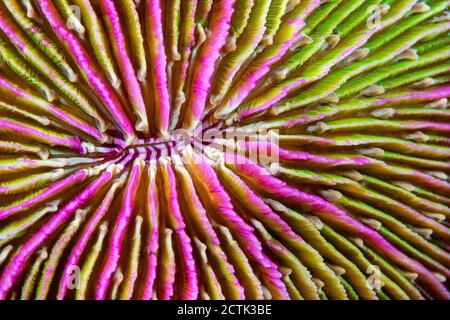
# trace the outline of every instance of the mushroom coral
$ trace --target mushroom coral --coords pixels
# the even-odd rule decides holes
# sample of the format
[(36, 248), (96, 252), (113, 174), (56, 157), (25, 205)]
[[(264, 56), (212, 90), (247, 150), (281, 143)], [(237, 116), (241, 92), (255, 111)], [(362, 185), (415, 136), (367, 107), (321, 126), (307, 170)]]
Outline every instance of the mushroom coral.
[(449, 299), (450, 255), (450, 113), (447, 108), (450, 94), (450, 2), (446, 0), (98, 0), (0, 0), (0, 299)]

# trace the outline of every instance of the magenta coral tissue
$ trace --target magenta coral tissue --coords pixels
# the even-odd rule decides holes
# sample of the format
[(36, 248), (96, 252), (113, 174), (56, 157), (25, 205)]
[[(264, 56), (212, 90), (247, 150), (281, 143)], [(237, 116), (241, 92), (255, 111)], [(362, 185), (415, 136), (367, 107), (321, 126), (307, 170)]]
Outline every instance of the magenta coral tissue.
[(150, 300), (246, 300), (450, 300), (450, 1), (446, 0), (105, 0), (0, 0), (0, 300)]

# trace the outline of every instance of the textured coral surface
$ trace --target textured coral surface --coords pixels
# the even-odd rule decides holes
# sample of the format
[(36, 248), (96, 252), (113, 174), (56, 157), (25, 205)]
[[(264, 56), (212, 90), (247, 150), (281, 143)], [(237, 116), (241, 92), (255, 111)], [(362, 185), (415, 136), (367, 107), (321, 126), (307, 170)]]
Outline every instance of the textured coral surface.
[(450, 255), (450, 113), (447, 109), (450, 92), (450, 1), (437, 0), (40, 0), (0, 0), (0, 299), (449, 299)]

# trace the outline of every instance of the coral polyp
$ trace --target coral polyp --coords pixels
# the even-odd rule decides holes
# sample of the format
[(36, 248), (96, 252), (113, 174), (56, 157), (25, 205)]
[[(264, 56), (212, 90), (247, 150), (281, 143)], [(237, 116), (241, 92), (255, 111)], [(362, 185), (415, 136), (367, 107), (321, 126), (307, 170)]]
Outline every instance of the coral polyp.
[(450, 1), (439, 0), (97, 0), (0, 0), (0, 299), (339, 299), (449, 299), (450, 255), (450, 113), (447, 108), (450, 94)]

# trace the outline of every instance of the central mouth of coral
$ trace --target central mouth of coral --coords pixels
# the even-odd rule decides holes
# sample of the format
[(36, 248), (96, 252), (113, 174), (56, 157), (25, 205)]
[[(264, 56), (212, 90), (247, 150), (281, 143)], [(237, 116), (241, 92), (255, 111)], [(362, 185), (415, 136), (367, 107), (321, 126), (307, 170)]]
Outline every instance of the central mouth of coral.
[(155, 161), (161, 158), (179, 155), (182, 151), (189, 147), (198, 152), (203, 153), (205, 148), (211, 149), (212, 148), (226, 152), (224, 146), (236, 145), (234, 144), (241, 139), (235, 132), (234, 128), (220, 129), (210, 126), (203, 128), (199, 125), (198, 129), (192, 131), (183, 129), (176, 129), (171, 131), (164, 137), (149, 137), (137, 138), (130, 142), (127, 142), (121, 139), (115, 138), (108, 147), (97, 147), (88, 143), (83, 144), (83, 148), (86, 153), (104, 152), (108, 151), (117, 157), (131, 154), (134, 158), (138, 157), (146, 161)]
[(193, 137), (182, 137), (175, 135), (171, 135), (166, 138), (152, 138), (138, 139), (134, 141), (129, 145), (121, 148), (119, 153), (133, 153), (138, 156), (144, 160), (149, 161), (156, 160), (162, 157), (169, 157), (179, 153), (180, 151), (188, 146), (193, 146), (195, 142)]

